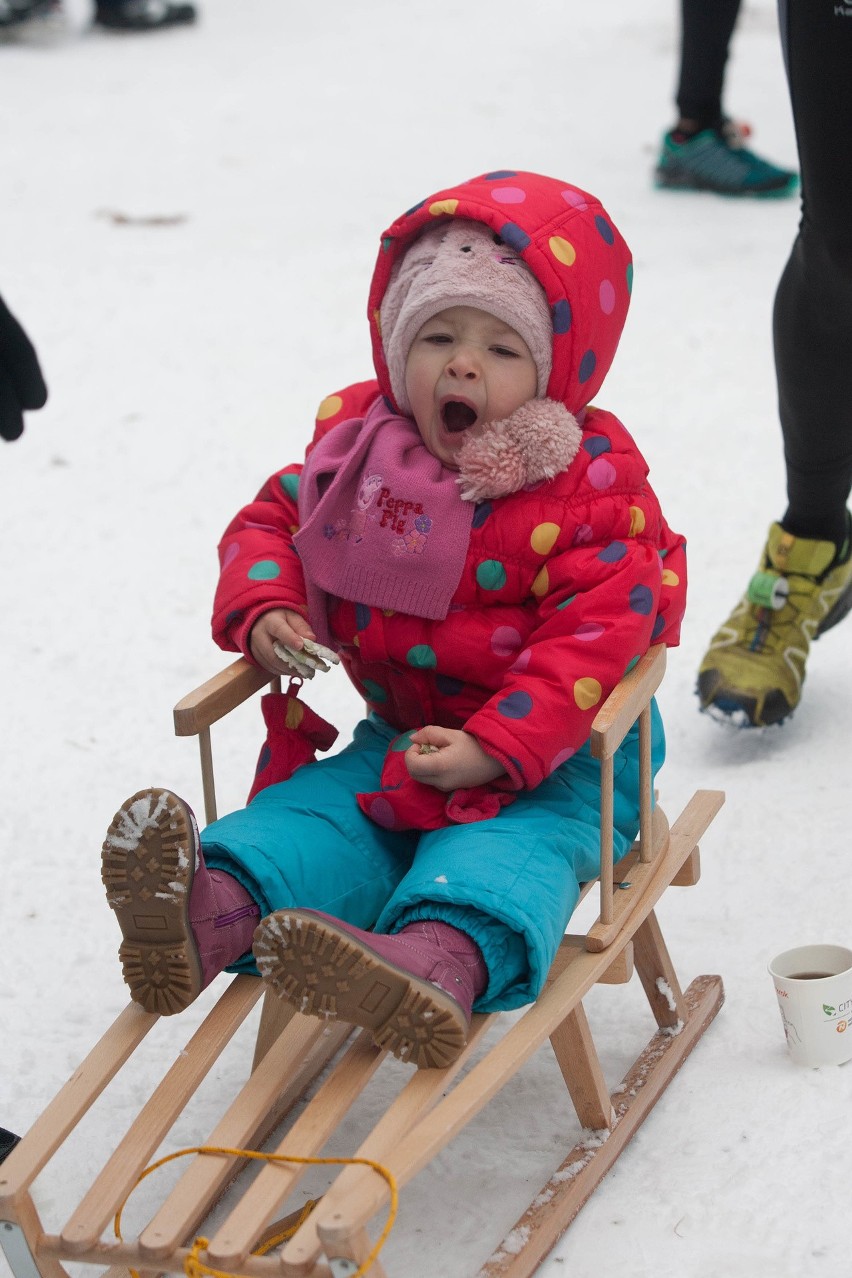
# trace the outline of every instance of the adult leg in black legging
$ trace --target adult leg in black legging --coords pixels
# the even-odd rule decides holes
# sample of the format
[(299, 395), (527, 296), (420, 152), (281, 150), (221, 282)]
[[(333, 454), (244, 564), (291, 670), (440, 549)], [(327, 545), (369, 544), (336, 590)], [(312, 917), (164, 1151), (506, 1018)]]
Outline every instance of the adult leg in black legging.
[(724, 116), (723, 90), (730, 43), (742, 0), (681, 0), (681, 56), (677, 95), (679, 118), (674, 128), (664, 136), (655, 174), (655, 184), (661, 188), (715, 192), (728, 196), (787, 196), (797, 189), (797, 175), (768, 162), (744, 147), (740, 129)]
[(681, 0), (681, 61), (677, 100), (681, 128), (687, 125), (694, 131), (718, 126), (723, 118), (722, 102), (725, 71), (731, 39), (742, 0)]
[(847, 0), (779, 0), (779, 13), (802, 175), (802, 214), (799, 232), (777, 289), (773, 323), (780, 414), (787, 474), (788, 507), (781, 521), (771, 526), (759, 567), (742, 599), (714, 636), (698, 671), (698, 690), (702, 707), (745, 725), (766, 726), (783, 721), (800, 703), (811, 642), (852, 611), (852, 540), (846, 506), (852, 486), (852, 158), (849, 131), (852, 108), (852, 4)]
[(852, 136), (852, 4), (820, 0), (781, 0), (779, 12), (802, 177), (802, 215), (799, 232), (777, 290), (774, 312), (774, 338), (780, 413), (787, 472), (788, 508), (782, 521), (784, 528), (798, 537), (827, 539), (841, 545), (846, 532), (846, 505), (852, 486)]

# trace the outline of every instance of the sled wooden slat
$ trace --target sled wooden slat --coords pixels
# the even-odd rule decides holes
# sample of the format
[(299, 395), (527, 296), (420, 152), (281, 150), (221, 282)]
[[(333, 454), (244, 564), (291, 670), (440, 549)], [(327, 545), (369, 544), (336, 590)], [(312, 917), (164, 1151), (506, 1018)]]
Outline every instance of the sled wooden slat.
[[(415, 1073), (357, 1151), (357, 1155), (381, 1162), (390, 1157), (401, 1141), (411, 1132), (418, 1121), (428, 1123), (432, 1108), (475, 1052), (479, 1042), (496, 1018), (496, 1014), (474, 1017), (466, 1048), (457, 1060), (444, 1070), (423, 1070)], [(319, 1254), (321, 1246), (317, 1230), (319, 1220), (335, 1211), (339, 1204), (345, 1203), (348, 1192), (361, 1180), (372, 1174), (360, 1167), (347, 1167), (338, 1177), (323, 1198), (323, 1211), (313, 1213), (282, 1251), (282, 1275), (286, 1278), (299, 1278), (312, 1273), (311, 1264)], [(549, 974), (547, 986), (551, 985), (574, 959), (585, 951), (582, 937), (565, 937)], [(619, 959), (609, 953), (610, 964)]]
[(252, 1064), (253, 1071), (256, 1067), (296, 1013), (295, 1005), (283, 1002), (272, 989), (266, 989), (264, 997)]
[[(337, 1023), (327, 1026), (318, 1020), (296, 1015), (250, 1077), (210, 1136), (198, 1144), (226, 1148), (249, 1148), (263, 1140), (275, 1123), (272, 1115), (281, 1115), (294, 1103), (352, 1031), (350, 1027)], [(162, 1261), (194, 1231), (221, 1194), (226, 1184), (234, 1178), (242, 1160), (237, 1155), (197, 1155), (156, 1215), (139, 1236), (140, 1255), (148, 1261)]]
[[(608, 966), (611, 956), (605, 953), (569, 951), (566, 968), (542, 993), (524, 1014), (470, 1071), (391, 1152), (387, 1165), (401, 1187), (415, 1175), (492, 1099), (588, 992)], [(387, 1186), (377, 1178), (361, 1177), (349, 1196), (345, 1211), (330, 1220), (325, 1200), (316, 1208), (318, 1233), (324, 1241), (333, 1241), (338, 1230), (365, 1225), (383, 1204), (387, 1195)]]
[(187, 1095), (194, 1094), (199, 1085), (255, 1004), (261, 993), (260, 982), (250, 977), (238, 975), (220, 998), (147, 1102), (61, 1233), (62, 1240), (70, 1254), (87, 1249), (95, 1243), (125, 1198), (129, 1194), (163, 1138), (186, 1106)]
[[(303, 1112), (274, 1151), (279, 1156), (295, 1153), (302, 1157), (316, 1156), (380, 1065), (386, 1053), (375, 1047), (368, 1032), (361, 1032)], [(215, 1267), (226, 1270), (239, 1268), (252, 1247), (283, 1201), (307, 1169), (304, 1165), (293, 1163), (288, 1165), (269, 1164), (262, 1169), (249, 1195), (244, 1196), (210, 1241), (207, 1251), (209, 1262)]]
[[(74, 1257), (74, 1261), (84, 1264), (112, 1267), (119, 1275), (127, 1276), (131, 1268), (141, 1276), (146, 1274), (153, 1276), (166, 1273), (185, 1274), (185, 1265), (193, 1256), (193, 1249), (188, 1246), (177, 1247), (166, 1260), (150, 1265), (141, 1257), (137, 1241), (102, 1242)], [(262, 1256), (252, 1256), (247, 1259), (240, 1278), (278, 1278), (279, 1270), (276, 1256), (272, 1253)], [(60, 1238), (55, 1235), (43, 1235), (39, 1248), (39, 1256), (44, 1256), (57, 1266), (55, 1272), (65, 1278), (70, 1278), (70, 1274), (59, 1265), (58, 1258), (64, 1257), (64, 1251)], [(202, 1261), (206, 1253), (202, 1250), (200, 1254)]]
[[(494, 1017), (487, 1015), (474, 1015), (465, 1049), (454, 1062), (442, 1069), (419, 1070), (414, 1072), (356, 1152), (355, 1157), (368, 1158), (381, 1163), (419, 1120), (425, 1118), (475, 1052)], [(320, 1254), (321, 1246), (316, 1227), (317, 1215), (315, 1211), (281, 1250), (281, 1273), (288, 1278), (313, 1272), (312, 1267)], [(367, 1172), (359, 1166), (350, 1166), (341, 1171), (323, 1198), (326, 1210), (332, 1210), (336, 1202), (345, 1200), (349, 1186)]]
[[(34, 1181), (99, 1098), (158, 1020), (131, 1002), (0, 1168), (0, 1238), (16, 1278), (70, 1278), (63, 1262), (97, 1265), (108, 1278), (149, 1278), (182, 1273), (199, 1232), (211, 1239), (197, 1259), (219, 1271), (235, 1271), (247, 1278), (337, 1278), (353, 1272), (371, 1252), (370, 1222), (388, 1206), (389, 1187), (378, 1171), (359, 1163), (328, 1174), (328, 1189), (302, 1224), (295, 1187), (305, 1167), (298, 1163), (268, 1164), (248, 1176), (242, 1149), (258, 1149), (293, 1106), (304, 1101), (300, 1114), (275, 1144), (275, 1153), (309, 1159), (321, 1155), (382, 1064), (384, 1054), (364, 1031), (353, 1037), (350, 1025), (305, 1017), (264, 988), (258, 978), (240, 975), (223, 988), (199, 1029), (153, 1090), (146, 1088), (138, 1113), (57, 1234), (46, 1230), (29, 1189)], [(671, 828), (653, 796), (650, 703), (665, 670), (665, 650), (655, 647), (621, 681), (593, 721), (592, 751), (601, 762), (601, 874), (580, 890), (600, 892), (599, 915), (585, 934), (564, 936), (540, 997), (504, 1031), (499, 1014), (473, 1016), (467, 1047), (447, 1069), (413, 1071), (360, 1140), (354, 1156), (387, 1167), (406, 1194), (418, 1192), (409, 1182), (464, 1129), (543, 1047), (560, 1073), (585, 1133), (480, 1271), (479, 1278), (529, 1278), (623, 1150), (718, 1011), (724, 997), (720, 977), (702, 975), (683, 992), (655, 910), (668, 886), (691, 886), (700, 880), (699, 843), (724, 801), (721, 792), (698, 790)], [(253, 1052), (240, 1087), (219, 1098), (196, 1143), (230, 1152), (194, 1155), (174, 1184), (169, 1176), (147, 1179), (146, 1217), (136, 1237), (110, 1241), (104, 1235), (110, 1218), (155, 1153), (170, 1153), (164, 1140), (261, 994), (264, 1001)], [(615, 986), (631, 980), (635, 968), (649, 1005), (654, 1034), (617, 1089), (609, 1092), (583, 1001), (595, 983)], [(175, 732), (198, 736), (207, 819), (216, 812), (210, 727), (268, 684), (268, 677), (242, 659), (183, 699), (175, 709)], [(613, 866), (613, 756), (638, 719), (640, 837), (626, 856)], [(228, 1192), (227, 1212), (212, 1229), (208, 1217)], [(370, 1269), (370, 1278), (386, 1275), (384, 1254)]]
[(126, 1007), (32, 1127), (0, 1167), (0, 1218), (4, 1217), (16, 1194), (27, 1188), (63, 1143), (69, 1134), (156, 1023), (159, 1017), (145, 1012), (138, 1005), (131, 1003)]

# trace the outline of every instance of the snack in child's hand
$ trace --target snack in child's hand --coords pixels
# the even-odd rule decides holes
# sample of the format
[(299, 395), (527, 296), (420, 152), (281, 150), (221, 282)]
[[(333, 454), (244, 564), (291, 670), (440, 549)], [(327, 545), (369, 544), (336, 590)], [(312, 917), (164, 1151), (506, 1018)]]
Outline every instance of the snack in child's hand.
[(273, 640), (273, 649), (276, 655), (293, 669), (300, 677), (311, 679), (317, 670), (327, 672), (330, 668), (330, 664), (339, 664), (339, 658), (331, 649), (312, 640), (304, 639), (302, 649), (297, 650)]

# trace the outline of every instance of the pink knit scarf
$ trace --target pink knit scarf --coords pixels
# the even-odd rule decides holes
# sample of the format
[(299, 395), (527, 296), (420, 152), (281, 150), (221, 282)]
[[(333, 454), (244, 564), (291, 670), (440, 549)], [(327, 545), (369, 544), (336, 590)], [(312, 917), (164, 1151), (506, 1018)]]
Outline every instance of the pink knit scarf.
[(378, 398), (364, 417), (335, 426), (314, 448), (305, 464), (299, 487), (300, 530), (293, 539), (304, 569), (309, 615), (320, 642), (329, 643), (327, 612), (328, 596), (435, 620), (444, 619), (461, 577), (468, 547), (474, 504), (461, 498), (456, 475), (427, 450), (412, 419), (396, 415)]

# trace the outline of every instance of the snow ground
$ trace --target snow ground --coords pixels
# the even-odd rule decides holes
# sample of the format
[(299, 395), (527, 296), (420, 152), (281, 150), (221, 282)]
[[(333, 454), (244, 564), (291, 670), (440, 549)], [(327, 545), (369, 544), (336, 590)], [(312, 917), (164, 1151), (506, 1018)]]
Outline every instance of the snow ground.
[[(660, 799), (672, 819), (695, 788), (724, 788), (728, 803), (704, 842), (702, 883), (661, 903), (660, 917), (684, 984), (703, 971), (724, 975), (726, 1007), (650, 1118), (539, 1272), (583, 1278), (844, 1278), (848, 1273), (849, 1106), (852, 1067), (806, 1071), (789, 1062), (766, 964), (779, 949), (816, 940), (850, 944), (849, 894), (842, 863), (852, 824), (847, 748), (852, 702), (846, 631), (833, 632), (814, 651), (804, 704), (788, 726), (764, 734), (727, 731), (698, 715), (692, 684), (705, 643), (751, 573), (768, 523), (784, 508), (770, 336), (771, 296), (797, 226), (797, 201), (753, 203), (655, 193), (649, 180), (659, 134), (670, 119), (677, 39), (674, 0), (631, 5), (530, 2), (456, 6), (204, 0), (198, 28), (124, 39), (88, 31), (86, 0), (76, 0), (66, 37), (1, 45), (3, 112), (0, 290), (35, 338), (52, 397), (17, 444), (0, 449), (0, 518), (4, 739), (0, 792), (2, 866), (0, 1123), (23, 1132), (124, 1005), (114, 921), (102, 898), (97, 851), (117, 802), (144, 784), (167, 784), (201, 807), (194, 749), (171, 735), (171, 705), (224, 664), (207, 631), (219, 531), (271, 471), (298, 455), (322, 395), (371, 373), (364, 302), (379, 232), (398, 211), (444, 183), (505, 166), (553, 172), (601, 195), (635, 251), (637, 284), (627, 334), (599, 401), (619, 413), (639, 439), (671, 523), (691, 540), (691, 597), (681, 650), (673, 653), (661, 698), (670, 743)], [(390, 1273), (457, 1278), (475, 1271), (576, 1139), (576, 1125), (554, 1062), (543, 1052), (452, 1151), (419, 1178), (383, 1258)], [(772, 0), (747, 0), (734, 44), (727, 103), (754, 123), (757, 149), (779, 162), (796, 163)], [(97, 1140), (117, 1136), (165, 1053), (162, 1037), (64, 1171), (41, 1178), (35, 1196), (48, 1221), (57, 1224)], [(588, 1007), (614, 1084), (651, 1032), (640, 990), (599, 986)], [(247, 715), (217, 742), (223, 810), (242, 801), (259, 742), (257, 717)], [(310, 688), (309, 702), (346, 731), (359, 708), (341, 675)], [(208, 1097), (246, 1067), (238, 1051), (213, 1071)], [(163, 1029), (180, 1046), (198, 1020), (195, 1008)], [(122, 224), (119, 217), (176, 219), (167, 225)]]

